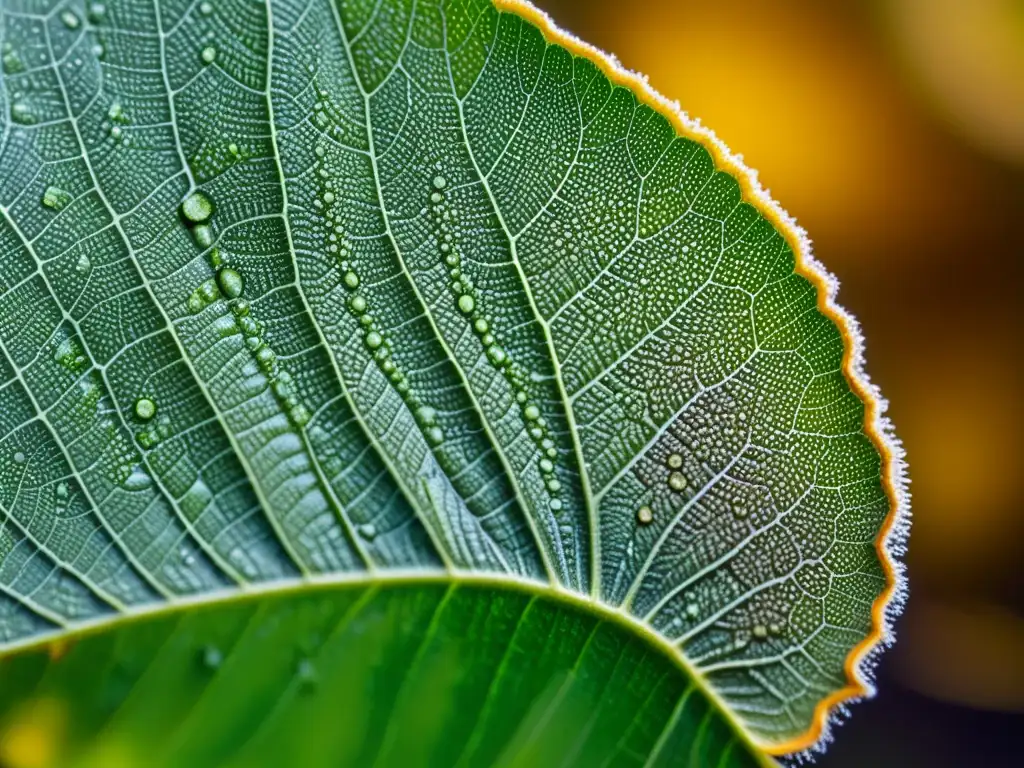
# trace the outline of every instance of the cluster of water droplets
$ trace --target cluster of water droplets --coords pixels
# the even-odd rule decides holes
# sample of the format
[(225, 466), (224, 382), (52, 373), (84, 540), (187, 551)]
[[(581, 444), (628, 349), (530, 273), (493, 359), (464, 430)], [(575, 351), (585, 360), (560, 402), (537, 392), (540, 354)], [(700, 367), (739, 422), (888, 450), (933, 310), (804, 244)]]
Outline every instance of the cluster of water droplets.
[(491, 318), (487, 316), (478, 290), (464, 268), (459, 239), (458, 213), (451, 201), (447, 178), (439, 172), (432, 180), (433, 190), (430, 194), (430, 210), (434, 223), (437, 246), (448, 272), (450, 293), (460, 314), (464, 316), (483, 348), (485, 356), (489, 363), (502, 374), (511, 388), (525, 426), (540, 455), (538, 465), (549, 499), (548, 503), (551, 510), (556, 513), (563, 510), (564, 504), (560, 497), (561, 483), (555, 475), (558, 452), (546, 421), (528, 388), (529, 376), (508, 353), (497, 337)]
[(103, 127), (107, 132), (109, 137), (114, 145), (126, 146), (131, 144), (132, 140), (131, 136), (125, 131), (125, 127), (130, 123), (130, 119), (119, 101), (114, 100), (110, 105), (107, 114), (107, 120), (103, 123)]
[[(210, 44), (214, 38), (214, 32), (211, 30), (205, 33), (203, 40), (207, 43), (200, 52), (200, 60), (205, 65), (213, 64), (216, 60), (217, 56), (217, 51), (216, 47)], [(207, 17), (212, 15), (214, 10), (213, 5), (209, 2), (200, 2), (199, 9), (200, 16)]]
[(64, 208), (70, 202), (71, 198), (70, 194), (61, 188), (55, 185), (49, 185), (45, 190), (41, 201), (44, 206), (58, 212)]
[[(334, 178), (336, 173), (332, 167), (324, 144), (319, 144), (315, 151), (317, 157), (316, 170), (319, 192), (314, 204), (328, 227), (323, 241), (326, 252), (337, 259), (342, 273), (342, 282), (348, 294), (347, 309), (358, 322), (363, 342), (379, 369), (385, 376), (413, 415), (428, 444), (435, 448), (441, 446), (446, 437), (436, 409), (422, 402), (412, 388), (408, 378), (393, 357), (393, 342), (386, 330), (380, 327), (364, 294), (360, 289), (362, 284), (353, 259), (352, 245), (345, 236), (342, 214), (337, 202)], [(367, 535), (365, 528), (374, 529), (370, 526), (360, 526), (360, 534)]]
[(225, 264), (218, 247), (213, 247), (214, 235), (210, 222), (214, 211), (212, 202), (202, 192), (194, 191), (182, 203), (180, 212), (190, 227), (193, 239), (197, 246), (207, 251), (207, 259), (216, 276), (203, 282), (189, 297), (187, 305), (191, 314), (199, 314), (212, 304), (224, 299), (231, 313), (230, 318), (217, 324), (218, 330), (223, 336), (243, 335), (244, 344), (268, 382), (272, 391), (294, 426), (301, 428), (309, 422), (311, 415), (307, 407), (300, 401), (291, 375), (279, 362), (275, 351), (269, 342), (264, 328), (252, 314), (250, 304), (243, 296), (244, 278), (238, 270)]
[[(682, 470), (685, 461), (681, 454), (673, 452), (665, 460), (666, 471), (665, 476), (665, 483), (674, 494), (682, 494), (687, 489), (689, 482)], [(638, 509), (636, 513), (637, 522), (643, 526), (651, 524), (654, 520), (655, 515), (651, 506), (645, 504)]]

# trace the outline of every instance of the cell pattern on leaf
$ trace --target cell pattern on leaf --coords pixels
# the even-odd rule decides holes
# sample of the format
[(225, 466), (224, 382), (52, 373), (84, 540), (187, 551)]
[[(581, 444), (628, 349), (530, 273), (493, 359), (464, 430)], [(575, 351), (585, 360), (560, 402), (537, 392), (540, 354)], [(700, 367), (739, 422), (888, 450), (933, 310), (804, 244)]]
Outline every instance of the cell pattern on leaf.
[(486, 572), (556, 584), (637, 618), (670, 642), (752, 734), (765, 745), (785, 743), (811, 728), (820, 701), (847, 686), (847, 658), (874, 630), (872, 609), (889, 585), (875, 542), (892, 509), (885, 464), (843, 367), (848, 341), (819, 305), (821, 287), (802, 275), (791, 243), (698, 139), (680, 135), (669, 120), (585, 56), (547, 40), (535, 25), (484, 0), (238, 0), (81, 3), (22, 0), (0, 6), (0, 469), (0, 639), (8, 643), (186, 597), (303, 577), (400, 569)]

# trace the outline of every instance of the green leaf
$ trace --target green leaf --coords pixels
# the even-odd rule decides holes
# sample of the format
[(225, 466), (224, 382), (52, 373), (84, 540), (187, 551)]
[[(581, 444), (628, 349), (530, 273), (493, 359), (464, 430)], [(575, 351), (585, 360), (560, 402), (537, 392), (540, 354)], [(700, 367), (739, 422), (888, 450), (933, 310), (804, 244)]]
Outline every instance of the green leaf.
[(70, 753), (83, 765), (233, 765), (602, 765), (718, 765), (729, 768), (764, 765), (763, 759), (733, 732), (730, 722), (661, 645), (618, 614), (579, 600), (560, 599), (541, 586), (499, 580), (453, 580), (444, 576), (407, 576), (296, 587), (154, 611), (140, 617), (123, 618), (84, 635), (54, 663), (43, 648), (10, 659), (3, 674), (36, 697), (32, 704), (2, 698), (16, 738), (31, 739), (31, 728), (49, 727), (39, 738), (55, 743), (55, 764), (66, 765)]
[(402, 0), (112, 0), (84, 5), (26, 0), (0, 6), (0, 214), (0, 727), (6, 764), (272, 764), (421, 764), (751, 765), (819, 742), (835, 705), (871, 692), (865, 663), (888, 637), (888, 622), (902, 601), (898, 552), (906, 532), (902, 463), (878, 397), (862, 372), (856, 325), (832, 303), (835, 286), (811, 257), (806, 238), (717, 140), (604, 56), (567, 37), (524, 2)]

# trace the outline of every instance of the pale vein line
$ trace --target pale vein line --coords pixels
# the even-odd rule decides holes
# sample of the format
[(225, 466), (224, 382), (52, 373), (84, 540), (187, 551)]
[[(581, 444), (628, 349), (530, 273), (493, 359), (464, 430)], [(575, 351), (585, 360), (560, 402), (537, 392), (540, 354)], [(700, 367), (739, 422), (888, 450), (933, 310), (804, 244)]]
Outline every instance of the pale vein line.
[[(575, 462), (579, 470), (584, 510), (589, 522), (590, 556), (590, 594), (600, 595), (600, 543), (596, 507), (590, 492), (588, 474), (577, 432), (574, 416), (569, 403), (549, 328), (538, 308), (529, 283), (523, 271), (517, 250), (517, 243), (507, 225), (501, 209), (487, 179), (482, 172), (468, 137), (464, 109), (464, 99), (469, 97), (470, 90), (463, 99), (459, 99), (451, 64), (451, 58), (446, 49), (444, 53), (453, 99), (457, 108), (462, 138), (475, 172), (486, 193), (508, 242), (513, 262), (529, 306), (542, 332), (555, 375), (556, 385), (568, 426), (568, 433), (572, 443)], [(563, 548), (559, 526), (555, 523), (551, 528), (559, 548), (559, 555), (565, 568)], [(586, 552), (574, 551), (577, 572)], [(441, 19), (444, 39), (447, 40), (447, 19), (442, 9)], [(578, 586), (582, 587), (584, 583), (581, 573), (577, 573)]]
[[(405, 258), (394, 235), (386, 208), (377, 161), (373, 128), (370, 118), (370, 103), (350, 49), (337, 8), (332, 5), (335, 13), (335, 20), (355, 83), (363, 97), (365, 125), (369, 149), (368, 155), (373, 173), (373, 178), (388, 239), (413, 291), (424, 310), (424, 316), (431, 327), (438, 342), (452, 363), (453, 369), (459, 374), (462, 385), (474, 406), (481, 415), (481, 424), (493, 446), (501, 446), (483, 414), (481, 406), (453, 352), (443, 337), (415, 280), (406, 267)], [(495, 454), (502, 463), (516, 493), (516, 497), (538, 545), (538, 550), (548, 578), (554, 582), (555, 574), (546, 550), (534, 525), (516, 476), (502, 450), (496, 450)], [(415, 0), (410, 19), (415, 19)]]

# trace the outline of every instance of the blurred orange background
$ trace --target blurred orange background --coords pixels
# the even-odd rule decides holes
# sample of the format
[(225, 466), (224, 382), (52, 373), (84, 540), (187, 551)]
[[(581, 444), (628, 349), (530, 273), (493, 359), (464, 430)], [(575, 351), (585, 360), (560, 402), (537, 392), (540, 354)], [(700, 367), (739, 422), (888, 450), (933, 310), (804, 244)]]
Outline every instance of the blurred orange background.
[(762, 182), (811, 235), (817, 256), (842, 282), (838, 301), (858, 317), (867, 338), (867, 369), (891, 402), (890, 414), (907, 451), (912, 483), (914, 524), (908, 557), (912, 599), (897, 628), (900, 641), (881, 663), (878, 700), (857, 707), (821, 766), (1010, 766), (1024, 763), (1012, 741), (1024, 726), (1024, 431), (1024, 321), (1021, 317), (1024, 261), (1024, 2), (1017, 0), (652, 0), (631, 3), (609, 0), (538, 0), (561, 26), (618, 57), (626, 67), (648, 75), (653, 86), (711, 128), (758, 173)]

